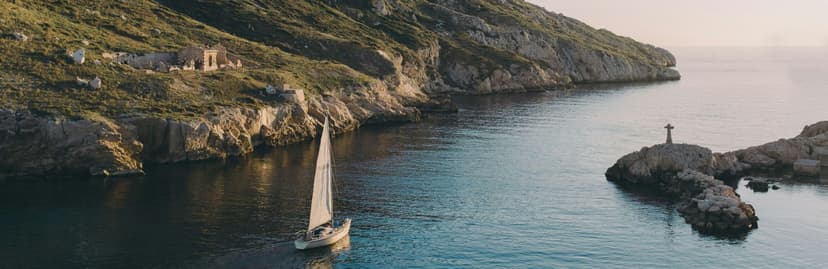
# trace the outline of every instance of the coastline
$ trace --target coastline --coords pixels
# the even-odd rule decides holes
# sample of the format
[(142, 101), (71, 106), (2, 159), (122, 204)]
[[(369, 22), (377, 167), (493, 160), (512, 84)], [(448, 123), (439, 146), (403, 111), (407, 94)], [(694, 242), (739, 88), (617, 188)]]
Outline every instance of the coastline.
[[(608, 180), (619, 184), (655, 188), (663, 194), (680, 200), (677, 210), (693, 228), (705, 233), (718, 234), (740, 234), (758, 227), (758, 218), (752, 205), (743, 202), (733, 188), (724, 183), (738, 182), (740, 178), (762, 175), (768, 173), (785, 175), (788, 179), (794, 176), (805, 177), (820, 177), (821, 163), (828, 159), (828, 120), (806, 125), (797, 137), (783, 139), (744, 149), (723, 153), (715, 153), (708, 149), (697, 145), (687, 144), (657, 144), (623, 156), (611, 167), (607, 169), (605, 175)], [(774, 180), (751, 178), (747, 186), (757, 191), (768, 191), (770, 181)]]
[[(0, 109), (0, 145), (5, 145), (2, 150), (12, 156), (22, 157), (2, 161), (3, 166), (19, 168), (0, 170), (0, 179), (23, 179), (35, 177), (88, 176), (121, 176), (144, 175), (143, 164), (165, 164), (192, 161), (222, 159), (245, 156), (262, 147), (277, 147), (313, 139), (318, 132), (318, 118), (323, 115), (322, 107), (326, 107), (336, 133), (350, 132), (363, 126), (415, 122), (432, 113), (456, 113), (456, 107), (448, 96), (421, 102), (417, 108), (400, 106), (395, 109), (379, 110), (364, 114), (353, 113), (354, 106), (336, 98), (330, 97), (310, 101), (306, 104), (286, 103), (258, 108), (226, 108), (218, 112), (192, 119), (165, 119), (148, 116), (127, 115), (117, 118), (68, 119), (45, 115), (38, 115), (31, 111), (22, 110)], [(461, 94), (472, 96), (478, 95), (515, 94), (573, 89), (580, 85), (608, 84), (623, 85), (631, 82), (596, 82), (504, 92), (481, 94)], [(644, 80), (631, 83), (653, 83), (666, 82), (661, 80)], [(375, 104), (367, 103), (362, 106), (367, 107)]]

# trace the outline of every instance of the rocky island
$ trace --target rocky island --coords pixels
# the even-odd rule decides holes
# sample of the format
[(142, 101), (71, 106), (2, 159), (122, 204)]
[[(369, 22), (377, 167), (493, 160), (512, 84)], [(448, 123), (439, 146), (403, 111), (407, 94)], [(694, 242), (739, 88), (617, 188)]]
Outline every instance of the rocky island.
[[(742, 202), (738, 194), (725, 181), (733, 182), (741, 177), (756, 174), (793, 174), (801, 176), (818, 176), (822, 163), (828, 162), (828, 121), (822, 121), (805, 127), (799, 135), (793, 138), (780, 140), (749, 148), (725, 153), (714, 153), (709, 149), (697, 145), (665, 143), (647, 147), (624, 156), (605, 172), (607, 179), (620, 184), (642, 186), (656, 189), (666, 195), (679, 199), (678, 210), (693, 227), (703, 232), (723, 234), (740, 233), (756, 228), (758, 218), (752, 205)], [(766, 191), (769, 184), (764, 180), (755, 180), (749, 184), (753, 188)]]
[[(506, 93), (551, 90), (586, 83), (670, 80), (679, 79), (675, 58), (666, 50), (639, 42), (519, 0), (429, 1), (400, 0), (344, 1), (152, 1), (48, 3), (34, 1), (0, 2), (0, 7), (10, 15), (0, 18), (0, 177), (89, 174), (94, 175), (120, 175), (141, 173), (144, 162), (162, 163), (242, 156), (261, 146), (278, 146), (314, 137), (320, 118), (330, 116), (335, 132), (345, 132), (367, 124), (418, 120), (423, 112), (452, 110), (449, 95)], [(276, 94), (273, 85), (293, 85), (281, 88), (283, 94)]]

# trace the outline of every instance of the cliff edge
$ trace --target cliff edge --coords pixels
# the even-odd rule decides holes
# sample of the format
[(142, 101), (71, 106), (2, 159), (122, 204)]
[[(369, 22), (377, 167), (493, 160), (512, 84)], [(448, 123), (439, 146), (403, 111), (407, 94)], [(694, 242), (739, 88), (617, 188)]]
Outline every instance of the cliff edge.
[[(173, 162), (245, 155), (258, 146), (275, 146), (312, 138), (318, 130), (317, 124), (324, 116), (331, 117), (336, 132), (350, 131), (364, 124), (418, 120), (422, 111), (452, 111), (449, 94), (488, 94), (550, 90), (585, 83), (668, 80), (679, 79), (675, 59), (668, 51), (623, 37), (519, 0), (483, 0), (261, 1), (245, 0), (155, 1), (54, 2), (0, 2), (0, 7), (9, 14), (0, 19), (0, 158), (0, 176), (23, 176), (79, 174), (110, 175), (140, 173), (144, 162)], [(175, 52), (200, 50), (205, 56), (175, 59)], [(271, 92), (274, 84), (285, 94), (301, 91), (302, 99)]]

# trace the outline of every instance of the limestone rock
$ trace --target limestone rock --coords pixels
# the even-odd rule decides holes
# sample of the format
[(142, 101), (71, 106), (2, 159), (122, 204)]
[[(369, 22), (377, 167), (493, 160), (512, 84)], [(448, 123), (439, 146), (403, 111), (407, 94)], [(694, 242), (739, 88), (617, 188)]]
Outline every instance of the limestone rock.
[(791, 139), (782, 139), (762, 145), (736, 151), (731, 153), (737, 157), (740, 162), (750, 165), (752, 170), (790, 170), (795, 162), (800, 159), (810, 159), (812, 150), (816, 145), (811, 138), (795, 138)]
[(624, 184), (630, 184), (655, 188), (668, 195), (680, 198), (684, 200), (679, 208), (686, 221), (702, 232), (719, 233), (743, 232), (756, 227), (756, 218), (752, 206), (742, 203), (739, 197), (732, 188), (710, 175), (716, 172), (716, 165), (713, 155), (710, 150), (699, 146), (684, 144), (662, 144), (643, 148), (639, 151), (627, 155), (618, 160), (615, 165), (607, 170), (606, 179)]
[(0, 158), (0, 167), (8, 168), (0, 171), (1, 176), (36, 176), (54, 174), (89, 174), (96, 175), (140, 173), (142, 165), (138, 157), (143, 145), (136, 140), (129, 130), (110, 121), (80, 120), (71, 120), (41, 117), (28, 112), (0, 109), (0, 156), (15, 156), (15, 158)]
[(12, 35), (14, 35), (15, 39), (19, 41), (24, 42), (28, 40), (28, 37), (24, 34), (20, 32), (16, 32)]
[(694, 228), (703, 232), (716, 233), (742, 233), (758, 227), (757, 223), (758, 219), (755, 214), (755, 210), (752, 205), (742, 202), (738, 194), (735, 193), (731, 187), (724, 185), (715, 185), (706, 189), (688, 201), (683, 203), (679, 206), (678, 210), (685, 218), (687, 223), (692, 224)]
[(794, 162), (793, 167), (793, 171), (795, 175), (801, 176), (812, 177), (816, 177), (820, 175), (821, 169), (820, 160), (815, 160), (801, 159)]
[(649, 147), (645, 147), (638, 151), (627, 155), (618, 160), (615, 165), (608, 169), (606, 173), (607, 178), (613, 181), (627, 182), (637, 184), (639, 183), (650, 184), (658, 182), (666, 176), (674, 175), (678, 172), (689, 169), (708, 174), (714, 174), (713, 159), (713, 154), (709, 149), (695, 145), (685, 144), (660, 144)]
[(828, 121), (822, 121), (804, 127), (800, 134), (796, 137), (801, 138), (810, 138), (827, 133), (828, 133)]
[(83, 49), (79, 49), (72, 54), (72, 59), (75, 64), (83, 64), (85, 61), (85, 50)]
[(79, 86), (85, 87), (89, 85), (89, 81), (84, 79), (82, 79), (78, 77), (76, 77), (76, 84)]
[(100, 89), (102, 85), (102, 82), (100, 78), (96, 76), (93, 80), (89, 81), (89, 87), (93, 89)]

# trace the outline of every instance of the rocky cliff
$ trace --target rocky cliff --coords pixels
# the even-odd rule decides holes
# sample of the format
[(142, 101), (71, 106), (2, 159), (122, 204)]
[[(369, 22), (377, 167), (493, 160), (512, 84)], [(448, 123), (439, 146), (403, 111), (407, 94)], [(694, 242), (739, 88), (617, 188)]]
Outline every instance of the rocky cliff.
[[(180, 1), (155, 0), (106, 2), (82, 1), (76, 3), (0, 2), (0, 7), (11, 15), (0, 19), (0, 108), (0, 175), (35, 175), (77, 173), (112, 175), (141, 172), (142, 162), (171, 162), (240, 156), (260, 145), (281, 145), (313, 137), (323, 116), (331, 117), (338, 132), (352, 130), (364, 124), (418, 120), (422, 111), (452, 111), (449, 94), (485, 94), (550, 90), (582, 83), (670, 80), (679, 78), (674, 57), (665, 50), (626, 38), (519, 0), (251, 1), (208, 0)], [(168, 53), (189, 45), (221, 43), (234, 58), (242, 59), (245, 68), (204, 73), (189, 71), (163, 73), (139, 70), (104, 57), (112, 52), (147, 53)], [(308, 100), (299, 103), (263, 93), (262, 89), (267, 85), (289, 84), (305, 91)], [(76, 78), (97, 78), (100, 85), (95, 90), (75, 85)], [(85, 63), (78, 63), (66, 55), (83, 48)], [(29, 37), (23, 40), (5, 34), (20, 32)]]

